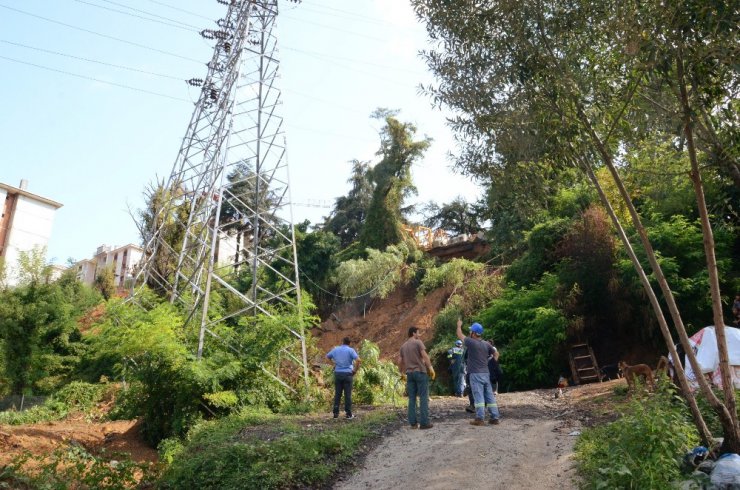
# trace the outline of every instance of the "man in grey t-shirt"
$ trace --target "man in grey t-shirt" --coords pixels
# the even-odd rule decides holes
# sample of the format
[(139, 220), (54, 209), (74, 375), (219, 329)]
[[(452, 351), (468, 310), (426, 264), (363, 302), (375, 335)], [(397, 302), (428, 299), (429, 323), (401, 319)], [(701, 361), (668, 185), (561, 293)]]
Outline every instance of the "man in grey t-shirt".
[(470, 328), (470, 337), (466, 337), (462, 332), (462, 320), (458, 318), (456, 334), (467, 350), (467, 368), (470, 378), (470, 385), (474, 400), (476, 413), (476, 418), (469, 423), (473, 425), (484, 425), (486, 407), (490, 414), (489, 423), (495, 425), (499, 424), (500, 416), (490, 379), (488, 365), (488, 359), (495, 354), (493, 346), (482, 340), (483, 328), (479, 323), (473, 323)]

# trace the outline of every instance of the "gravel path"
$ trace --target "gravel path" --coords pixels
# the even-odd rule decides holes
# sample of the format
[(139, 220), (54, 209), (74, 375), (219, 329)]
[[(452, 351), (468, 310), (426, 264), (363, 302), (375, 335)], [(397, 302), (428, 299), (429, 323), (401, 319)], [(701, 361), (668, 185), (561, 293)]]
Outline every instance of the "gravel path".
[[(337, 490), (404, 488), (431, 490), (457, 488), (505, 488), (576, 489), (575, 472), (572, 458), (575, 436), (581, 428), (581, 423), (565, 398), (554, 398), (554, 390), (540, 390), (497, 395), (502, 418), (501, 425), (471, 426), (469, 422), (473, 416), (464, 411), (465, 399), (442, 397), (432, 399), (431, 411), (434, 427), (428, 430), (415, 430), (405, 427), (387, 437), (369, 453), (359, 470), (345, 477), (333, 487)], [(405, 413), (399, 412), (399, 417), (405, 417)]]

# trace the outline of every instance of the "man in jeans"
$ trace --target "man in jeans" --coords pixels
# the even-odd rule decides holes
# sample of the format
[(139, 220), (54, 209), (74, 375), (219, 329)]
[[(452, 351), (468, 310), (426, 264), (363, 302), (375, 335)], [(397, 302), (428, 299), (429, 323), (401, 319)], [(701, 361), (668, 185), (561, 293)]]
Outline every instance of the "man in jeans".
[(488, 359), (496, 354), (492, 345), (482, 340), (483, 328), (479, 323), (473, 323), (470, 328), (470, 337), (466, 337), (462, 332), (462, 321), (458, 317), (456, 335), (462, 340), (467, 351), (467, 369), (470, 376), (470, 385), (475, 404), (476, 418), (469, 423), (473, 425), (484, 425), (485, 413), (487, 408), (490, 414), (489, 424), (497, 425), (500, 421), (500, 416), (491, 384), (488, 366)]
[(335, 392), (333, 408), (333, 417), (338, 419), (341, 396), (344, 394), (344, 406), (347, 419), (353, 419), (352, 406), (352, 400), (351, 396), (353, 383), (353, 377), (359, 368), (361, 361), (356, 351), (350, 347), (351, 340), (348, 336), (343, 339), (343, 345), (334, 348), (325, 356), (334, 363), (334, 370)]
[[(429, 397), (428, 382), (430, 378), (434, 380), (436, 375), (423, 343), (419, 338), (419, 327), (409, 327), (408, 332), (408, 339), (402, 346), (400, 350), (400, 367), (402, 378), (406, 378), (408, 399), (408, 421), (412, 429), (428, 429), (434, 426), (429, 420)], [(417, 420), (416, 398), (419, 397), (419, 416)]]

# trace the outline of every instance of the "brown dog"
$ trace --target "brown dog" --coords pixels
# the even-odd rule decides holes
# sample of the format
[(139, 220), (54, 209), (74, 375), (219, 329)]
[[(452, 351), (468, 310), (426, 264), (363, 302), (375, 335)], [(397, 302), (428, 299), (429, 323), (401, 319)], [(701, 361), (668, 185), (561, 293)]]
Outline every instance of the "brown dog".
[(647, 364), (638, 364), (630, 366), (623, 361), (619, 361), (619, 367), (623, 376), (627, 381), (629, 390), (635, 392), (635, 381), (637, 377), (643, 378), (645, 384), (650, 386), (654, 391), (655, 385), (653, 371)]
[(658, 376), (661, 372), (665, 374), (666, 376), (670, 376), (669, 371), (669, 362), (666, 356), (661, 356), (657, 365), (654, 372), (655, 372), (656, 376)]

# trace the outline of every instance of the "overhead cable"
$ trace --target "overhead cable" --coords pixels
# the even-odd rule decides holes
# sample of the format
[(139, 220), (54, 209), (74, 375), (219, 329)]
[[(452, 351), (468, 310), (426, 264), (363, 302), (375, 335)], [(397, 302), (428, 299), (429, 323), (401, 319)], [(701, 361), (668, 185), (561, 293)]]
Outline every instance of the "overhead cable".
[(0, 3), (0, 8), (4, 8), (21, 14), (36, 18), (55, 24), (108, 39), (134, 46), (151, 51), (194, 62), (202, 65), (203, 61), (192, 58), (138, 43), (119, 38), (98, 32), (92, 30), (69, 24), (15, 8)]
[(189, 100), (145, 89), (134, 87), (116, 82), (112, 82), (58, 69), (38, 64), (28, 62), (0, 55), (0, 59), (2, 59), (21, 64), (30, 66), (79, 78), (127, 89), (130, 90), (149, 94), (177, 101), (190, 102)]

